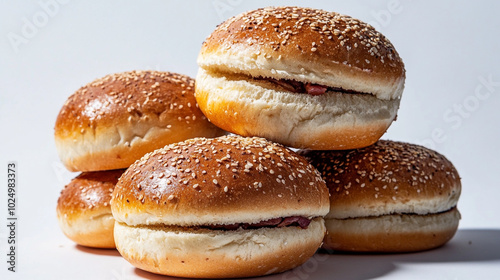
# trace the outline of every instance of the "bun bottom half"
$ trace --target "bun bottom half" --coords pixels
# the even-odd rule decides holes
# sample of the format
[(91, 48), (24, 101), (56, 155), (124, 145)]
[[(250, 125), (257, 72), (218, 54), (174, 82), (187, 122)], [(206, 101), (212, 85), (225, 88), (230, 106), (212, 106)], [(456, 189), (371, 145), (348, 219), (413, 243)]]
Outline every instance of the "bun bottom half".
[(104, 213), (97, 214), (93, 213), (88, 215), (84, 214), (77, 216), (73, 215), (69, 217), (63, 213), (58, 213), (58, 220), (60, 228), (66, 236), (77, 244), (88, 247), (115, 249), (115, 243), (113, 235), (115, 221), (109, 209)]
[(413, 252), (427, 250), (442, 246), (452, 238), (457, 230), (460, 218), (460, 212), (455, 208), (442, 213), (425, 215), (409, 215), (399, 214), (387, 215), (376, 217), (367, 217), (343, 219), (326, 219), (325, 223), (327, 230), (322, 248), (328, 250), (333, 250), (349, 252), (384, 253), (394, 253)]
[(328, 92), (319, 96), (314, 96), (304, 93), (295, 93), (282, 91), (270, 82), (255, 80), (246, 76), (210, 72), (200, 69), (198, 73), (196, 87), (196, 98), (201, 110), (213, 124), (227, 131), (244, 136), (256, 136), (263, 137), (290, 147), (317, 150), (342, 150), (366, 147), (376, 142), (385, 132), (395, 118), (399, 107), (400, 99), (383, 100), (369, 94), (357, 94), (333, 92)]
[(224, 230), (195, 229), (182, 227), (148, 226), (131, 227), (119, 222), (115, 223), (115, 239), (118, 250), (127, 261), (138, 268), (154, 273), (179, 277), (200, 278), (221, 278), (248, 277), (272, 274), (282, 272), (298, 266), (306, 262), (316, 251), (320, 246), (325, 234), (324, 219), (317, 218), (312, 221), (307, 229), (294, 227)]

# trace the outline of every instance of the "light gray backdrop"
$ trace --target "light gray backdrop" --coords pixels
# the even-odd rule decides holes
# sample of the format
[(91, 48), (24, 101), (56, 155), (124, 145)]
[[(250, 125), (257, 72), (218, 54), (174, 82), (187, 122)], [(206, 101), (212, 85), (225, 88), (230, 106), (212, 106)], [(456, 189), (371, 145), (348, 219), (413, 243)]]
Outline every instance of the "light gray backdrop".
[[(84, 84), (109, 73), (140, 69), (166, 70), (195, 76), (197, 71), (196, 58), (202, 42), (219, 23), (231, 16), (250, 9), (272, 5), (303, 5), (348, 14), (372, 24), (390, 39), (405, 62), (407, 73), (406, 86), (397, 120), (383, 138), (422, 144), (443, 154), (455, 164), (462, 178), (463, 192), (458, 206), (463, 216), (457, 241), (484, 240), (484, 248), (499, 249), (488, 245), (489, 239), (499, 238), (500, 186), (499, 150), (500, 136), (500, 59), (498, 53), (500, 42), (498, 34), (500, 5), (498, 1), (419, 1), (397, 0), (362, 1), (261, 1), (222, 0), (178, 1), (79, 1), (63, 0), (13, 1), (2, 0), (0, 6), (0, 273), (8, 277), (49, 279), (64, 278), (132, 279), (152, 276), (133, 269), (112, 251), (97, 252), (74, 246), (59, 230), (55, 216), (55, 206), (60, 190), (76, 174), (66, 171), (59, 162), (53, 142), (53, 128), (57, 114), (68, 96)], [(438, 262), (440, 266), (435, 267), (424, 260), (396, 266), (397, 259), (385, 259), (383, 269), (372, 274), (353, 274), (357, 279), (371, 277), (412, 277), (405, 272), (419, 271), (419, 278), (437, 274), (440, 279), (467, 278), (480, 268), (485, 275), (499, 275), (499, 255), (477, 255), (468, 262), (461, 258)], [(8, 160), (18, 163), (18, 273), (6, 272), (7, 229), (6, 225), (7, 211), (6, 168)], [(326, 259), (320, 258), (302, 273), (287, 274), (288, 279), (314, 279), (331, 266)], [(438, 274), (451, 267), (458, 267), (455, 274)], [(346, 257), (337, 262), (355, 267)], [(363, 259), (366, 266), (380, 259)], [(79, 268), (78, 261), (90, 266)], [(343, 276), (350, 276), (345, 270)]]

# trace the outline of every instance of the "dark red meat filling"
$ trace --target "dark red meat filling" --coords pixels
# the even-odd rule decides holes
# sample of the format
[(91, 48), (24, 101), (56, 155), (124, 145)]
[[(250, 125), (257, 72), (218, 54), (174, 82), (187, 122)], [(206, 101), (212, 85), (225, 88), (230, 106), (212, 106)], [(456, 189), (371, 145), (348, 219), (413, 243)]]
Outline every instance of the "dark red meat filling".
[(272, 219), (251, 224), (247, 223), (239, 223), (227, 225), (216, 225), (204, 226), (210, 229), (217, 230), (235, 230), (239, 228), (248, 229), (253, 229), (265, 227), (269, 227), (270, 228), (275, 227), (298, 226), (304, 229), (308, 227), (311, 221), (305, 217), (295, 216), (290, 216), (292, 217), (278, 218)]
[(361, 93), (355, 91), (342, 89), (337, 87), (331, 87), (310, 83), (304, 83), (292, 80), (280, 79), (264, 78), (260, 77), (254, 79), (258, 80), (262, 80), (270, 82), (283, 88), (283, 90), (295, 93), (306, 93), (311, 95), (316, 96), (324, 94), (328, 91), (331, 91), (347, 93)]

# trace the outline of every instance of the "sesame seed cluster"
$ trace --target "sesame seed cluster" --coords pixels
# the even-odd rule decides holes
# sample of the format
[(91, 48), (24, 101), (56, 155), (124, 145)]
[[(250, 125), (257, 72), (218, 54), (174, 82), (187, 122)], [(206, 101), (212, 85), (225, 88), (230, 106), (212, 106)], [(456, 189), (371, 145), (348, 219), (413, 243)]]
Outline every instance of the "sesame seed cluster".
[(404, 63), (393, 45), (385, 36), (363, 21), (341, 14), (312, 8), (294, 7), (268, 7), (245, 12), (228, 19), (216, 28), (204, 41), (197, 60), (199, 67), (195, 92), (200, 108), (213, 123), (229, 132), (245, 136), (255, 136), (264, 137), (297, 149), (329, 150), (358, 148), (372, 144), (382, 136), (395, 119), (404, 87), (405, 75)]
[[(174, 73), (157, 71), (131, 71), (127, 72), (110, 74), (96, 80), (82, 87), (69, 97), (59, 113), (56, 123), (56, 134), (66, 135), (74, 130), (84, 135), (87, 130), (91, 131), (108, 123), (116, 123), (117, 119), (125, 119), (130, 123), (141, 121), (149, 121), (155, 117), (162, 120), (170, 120), (169, 115), (176, 115), (175, 119), (183, 125), (189, 125), (198, 118), (207, 119), (197, 108), (197, 104), (194, 95), (194, 79), (184, 75)], [(165, 124), (171, 127), (173, 123)]]
[(82, 210), (91, 210), (109, 207), (109, 203), (111, 199), (111, 195), (119, 178), (125, 170), (121, 169), (122, 170), (114, 170), (99, 172), (88, 172), (80, 174), (68, 184), (63, 189), (58, 200), (58, 211), (65, 211), (67, 216), (75, 214), (76, 218), (80, 214)]
[(76, 243), (85, 246), (100, 248), (114, 248), (113, 231), (114, 220), (111, 213), (110, 202), (112, 197), (112, 193), (119, 178), (125, 169), (81, 173), (64, 187), (59, 196), (56, 209), (57, 217), (60, 227), (65, 235)]
[[(270, 49), (275, 52), (284, 53), (277, 59), (285, 59), (285, 54), (292, 56), (303, 56), (313, 60), (331, 60), (351, 67), (355, 67), (367, 71), (375, 71), (382, 69), (393, 72), (397, 72), (403, 63), (391, 42), (382, 34), (366, 23), (346, 15), (317, 9), (298, 7), (269, 7), (249, 11), (230, 18), (220, 25), (205, 41), (203, 47), (209, 49), (214, 45), (219, 45), (227, 50), (255, 46), (266, 50)], [(268, 59), (272, 58), (272, 51), (266, 51), (265, 55)]]
[(379, 140), (375, 144), (359, 149), (339, 151), (299, 151), (322, 174), (330, 193), (330, 212), (325, 218), (327, 230), (322, 248), (328, 250), (335, 250), (351, 252), (391, 253), (414, 252), (437, 248), (451, 240), (458, 228), (460, 217), (457, 205), (461, 192), (461, 184), (459, 174), (451, 162), (444, 156), (433, 150), (414, 144), (388, 140)]
[[(131, 205), (132, 208), (143, 205), (166, 205), (161, 211), (166, 213), (165, 209), (186, 207), (193, 211), (207, 209), (252, 210), (255, 206), (255, 202), (259, 201), (259, 207), (270, 203), (288, 208), (299, 206), (302, 200), (316, 200), (321, 203), (321, 198), (326, 192), (323, 179), (317, 170), (302, 157), (283, 146), (258, 137), (244, 137), (233, 135), (211, 139), (205, 138), (197, 138), (166, 146), (146, 155), (135, 163), (125, 172), (117, 186), (113, 199), (117, 205), (122, 204)], [(192, 198), (197, 197), (198, 203)], [(157, 207), (153, 206), (151, 212)]]
[(155, 71), (131, 71), (111, 74), (95, 80), (82, 87), (70, 96), (59, 112), (55, 126), (55, 140), (61, 160), (70, 171), (96, 171), (126, 168), (146, 153), (168, 144), (195, 137), (213, 137), (224, 135), (224, 131), (211, 124), (198, 107), (194, 94), (194, 79), (184, 75), (169, 72)]
[(459, 178), (458, 172), (454, 167), (443, 155), (421, 146), (400, 142), (385, 140), (380, 140), (373, 145), (361, 149), (342, 151), (310, 151), (301, 153), (321, 172), (334, 199), (333, 203), (340, 203), (344, 200), (354, 201), (358, 199), (367, 200), (379, 200), (389, 204), (393, 201), (399, 203), (409, 202), (409, 197), (431, 198), (437, 196), (446, 196), (454, 194), (458, 191), (456, 187), (456, 182)]

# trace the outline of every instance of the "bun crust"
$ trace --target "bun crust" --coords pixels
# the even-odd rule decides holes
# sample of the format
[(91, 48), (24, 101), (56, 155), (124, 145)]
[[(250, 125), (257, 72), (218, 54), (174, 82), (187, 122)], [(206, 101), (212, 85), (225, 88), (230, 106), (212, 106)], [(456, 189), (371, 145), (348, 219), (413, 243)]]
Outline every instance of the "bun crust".
[(55, 126), (55, 140), (58, 153), (64, 165), (71, 171), (96, 171), (126, 168), (146, 153), (168, 144), (199, 136), (212, 137), (223, 135), (223, 131), (211, 124), (198, 108), (194, 95), (194, 80), (186, 76), (174, 73), (154, 71), (132, 71), (105, 76), (86, 85), (70, 96), (58, 115)]
[(450, 210), (456, 206), (461, 192), (461, 184), (459, 175), (453, 164), (442, 155), (436, 152), (421, 146), (395, 141), (381, 140), (371, 146), (357, 150), (339, 151), (305, 151), (301, 152), (321, 173), (329, 189), (331, 197), (331, 207), (327, 218), (343, 219), (394, 214), (417, 214), (422, 215), (438, 213)]
[(329, 188), (331, 205), (329, 214), (325, 218), (327, 233), (322, 248), (336, 250), (360, 252), (407, 252), (425, 250), (441, 246), (450, 240), (457, 231), (460, 215), (456, 207), (461, 191), (461, 184), (459, 175), (452, 163), (439, 153), (417, 145), (385, 140), (381, 140), (371, 146), (357, 150), (339, 151), (301, 151), (300, 154), (304, 155), (321, 173)]
[(443, 245), (453, 237), (457, 230), (460, 218), (460, 212), (455, 208), (448, 211), (436, 214), (420, 215), (411, 214), (413, 215), (398, 214), (386, 215), (375, 217), (365, 217), (345, 219), (326, 219), (325, 223), (327, 231), (322, 248), (330, 250), (357, 252), (374, 252), (385, 253), (412, 252), (432, 249)]
[[(246, 12), (229, 19), (217, 27), (203, 44), (198, 57), (199, 68), (196, 86), (196, 98), (201, 110), (214, 124), (230, 132), (245, 136), (255, 136), (264, 137), (291, 147), (318, 150), (341, 150), (365, 147), (374, 143), (383, 135), (395, 118), (404, 86), (405, 76), (404, 64), (392, 44), (381, 34), (368, 24), (348, 16), (316, 9), (293, 7), (270, 7)], [(283, 84), (297, 83), (320, 91), (319, 96), (303, 93), (304, 89), (296, 90), (277, 88), (269, 80)]]
[(296, 227), (270, 228), (262, 228), (250, 230), (239, 229), (230, 231), (168, 227), (131, 227), (118, 222), (115, 226), (115, 233), (117, 248), (122, 256), (136, 267), (150, 272), (180, 277), (199, 278), (220, 278), (247, 277), (278, 273), (298, 266), (304, 263), (314, 254), (321, 243), (325, 232), (324, 222), (322, 218), (315, 218), (306, 230)]
[(115, 221), (112, 216), (110, 204), (111, 196), (113, 190), (119, 178), (125, 170), (113, 170), (111, 171), (93, 172), (83, 173), (76, 177), (62, 190), (57, 203), (57, 216), (60, 227), (65, 235), (70, 239), (80, 245), (101, 248), (115, 248), (113, 233), (113, 229)]
[(348, 16), (316, 9), (293, 7), (269, 7), (243, 13), (227, 20), (216, 28), (203, 44), (197, 61), (201, 68), (215, 72), (246, 74), (255, 77), (268, 77), (278, 79), (290, 79), (372, 94), (384, 100), (399, 98), (403, 91), (405, 76), (404, 64), (393, 46), (388, 39), (368, 24)]
[(242, 136), (258, 136), (296, 148), (306, 148), (316, 150), (336, 150), (360, 148), (368, 146), (376, 142), (386, 131), (396, 116), (399, 107), (400, 99), (386, 100), (379, 99), (372, 95), (366, 94), (344, 94), (329, 92), (320, 96), (287, 92), (281, 90), (272, 84), (262, 81), (245, 79), (237, 75), (221, 75), (200, 69), (197, 76), (196, 97), (201, 109), (211, 122), (225, 130)]
[(156, 224), (181, 226), (222, 225), (241, 223), (256, 223), (274, 218), (294, 216), (300, 216), (309, 218), (327, 215), (329, 208), (329, 198), (328, 191), (319, 173), (306, 160), (287, 148), (260, 138), (248, 138), (237, 136), (225, 136), (214, 139), (198, 138), (166, 146), (146, 155), (129, 167), (120, 179), (114, 191), (111, 203), (113, 215), (117, 221), (131, 226)]
[[(321, 245), (325, 232), (323, 216), (327, 214), (329, 209), (328, 191), (319, 173), (303, 158), (282, 146), (260, 138), (246, 138), (239, 136), (223, 136), (215, 139), (197, 138), (166, 146), (146, 155), (129, 167), (121, 177), (114, 191), (111, 203), (113, 215), (116, 219), (115, 236), (117, 247), (123, 257), (136, 267), (156, 273), (182, 277), (209, 278), (245, 277), (276, 273), (293, 268), (305, 262)], [(268, 227), (259, 222), (292, 216), (305, 217), (311, 221), (307, 229), (296, 225)], [(218, 226), (240, 224), (241, 223), (258, 224), (254, 230), (237, 225), (236, 230)]]

